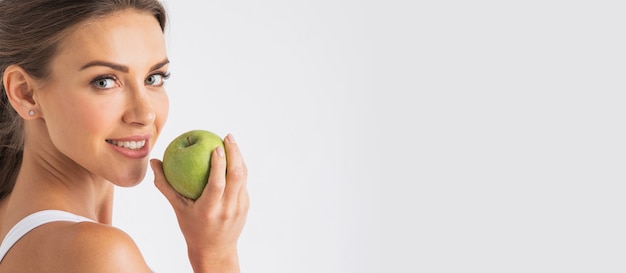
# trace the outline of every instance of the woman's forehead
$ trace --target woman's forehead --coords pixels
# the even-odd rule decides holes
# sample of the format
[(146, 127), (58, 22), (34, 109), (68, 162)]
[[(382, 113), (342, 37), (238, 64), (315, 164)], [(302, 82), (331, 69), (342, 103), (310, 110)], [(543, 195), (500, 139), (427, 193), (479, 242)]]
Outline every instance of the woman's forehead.
[(133, 11), (123, 11), (103, 17), (95, 18), (78, 25), (70, 30), (59, 43), (58, 58), (64, 58), (68, 61), (78, 62), (77, 65), (91, 59), (107, 60), (130, 65), (134, 62), (139, 62), (143, 61), (152, 62), (150, 59), (161, 61), (166, 55), (164, 36), (157, 20), (151, 14)]

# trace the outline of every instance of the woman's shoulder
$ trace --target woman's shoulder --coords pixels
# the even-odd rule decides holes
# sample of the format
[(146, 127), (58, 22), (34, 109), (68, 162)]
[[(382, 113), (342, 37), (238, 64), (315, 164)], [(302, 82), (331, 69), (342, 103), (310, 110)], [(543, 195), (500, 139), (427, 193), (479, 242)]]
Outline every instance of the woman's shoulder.
[(70, 271), (83, 272), (150, 272), (140, 251), (136, 244), (129, 235), (117, 228), (107, 225), (90, 222), (80, 222), (71, 224), (65, 227), (60, 227), (58, 239), (58, 245), (65, 245), (59, 250), (65, 253), (66, 261), (71, 262), (74, 269)]
[[(100, 262), (102, 266), (123, 266), (123, 268), (131, 268), (140, 265), (145, 267), (145, 262), (137, 246), (130, 236), (121, 230), (111, 226), (97, 223), (87, 222), (81, 222), (68, 226), (62, 231), (68, 245), (66, 249), (70, 252), (70, 257), (76, 257), (93, 265), (99, 265)], [(120, 269), (113, 272), (124, 272)], [(114, 271), (105, 271), (109, 273)]]
[[(37, 265), (33, 264), (33, 269), (41, 267), (49, 269), (59, 269), (52, 271), (66, 272), (150, 272), (137, 246), (130, 236), (121, 230), (108, 225), (91, 222), (70, 223), (66, 222), (56, 222), (44, 225), (32, 231), (30, 235), (24, 237), (22, 242), (15, 245), (15, 249), (11, 250), (7, 256), (8, 260), (2, 262), (19, 265), (27, 261), (33, 261), (31, 253), (38, 253)], [(16, 255), (10, 257), (11, 253)]]

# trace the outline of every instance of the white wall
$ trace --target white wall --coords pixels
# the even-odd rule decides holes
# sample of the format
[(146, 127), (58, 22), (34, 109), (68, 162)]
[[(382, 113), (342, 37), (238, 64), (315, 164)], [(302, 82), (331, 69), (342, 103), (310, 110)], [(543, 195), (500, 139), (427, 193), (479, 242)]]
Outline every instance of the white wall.
[[(429, 1), (306, 0), (290, 1), (170, 1), (165, 2), (171, 17), (167, 35), (172, 76), (167, 85), (171, 102), (170, 119), (152, 155), (161, 159), (165, 145), (178, 134), (191, 129), (207, 129), (222, 135), (233, 132), (242, 148), (250, 170), (249, 187), (253, 204), (240, 243), (240, 257), (244, 273), (368, 272), (623, 272), (626, 240), (624, 210), (626, 152), (624, 123), (626, 55), (624, 6), (617, 1)], [(133, 236), (156, 272), (190, 272), (183, 239), (170, 206), (154, 187), (151, 173), (143, 184), (131, 189), (117, 189), (114, 224)]]

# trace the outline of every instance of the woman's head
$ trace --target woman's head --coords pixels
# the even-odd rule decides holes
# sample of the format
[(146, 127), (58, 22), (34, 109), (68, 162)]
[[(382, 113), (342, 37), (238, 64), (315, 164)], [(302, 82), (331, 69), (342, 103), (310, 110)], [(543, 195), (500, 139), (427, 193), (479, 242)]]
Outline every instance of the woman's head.
[[(60, 69), (69, 69), (71, 66), (63, 66), (74, 53), (98, 61), (109, 62), (119, 48), (109, 52), (102, 52), (103, 59), (99, 59), (94, 50), (107, 50), (106, 44), (97, 49), (92, 46), (98, 46), (97, 42), (92, 42), (86, 50), (73, 43), (79, 43), (90, 35), (97, 39), (104, 38), (97, 35), (106, 34), (94, 32), (104, 29), (98, 27), (98, 20), (108, 20), (109, 24), (116, 22), (110, 18), (129, 11), (144, 15), (141, 24), (147, 24), (145, 18), (153, 18), (160, 33), (164, 30), (167, 15), (161, 4), (155, 0), (0, 0), (0, 72), (3, 80), (1, 84), (0, 107), (0, 198), (6, 196), (12, 189), (22, 158), (24, 143), (24, 118), (28, 115), (7, 96), (8, 83), (19, 81), (14, 72), (21, 73), (30, 80), (30, 87), (36, 87), (42, 90), (38, 95), (43, 105), (37, 105), (38, 117), (46, 120), (45, 113), (51, 117), (46, 122), (58, 123), (60, 118), (67, 118), (54, 111), (59, 110), (50, 95), (65, 95), (59, 93), (61, 88), (80, 88), (78, 84), (65, 86), (60, 81), (64, 73), (73, 73), (79, 71), (56, 71)], [(100, 73), (106, 66), (96, 65), (82, 69), (84, 73)], [(120, 134), (119, 145), (130, 142), (122, 132), (116, 132)], [(157, 70), (149, 72), (146, 76), (152, 79), (160, 77)], [(163, 56), (154, 56), (161, 61), (152, 64), (164, 66)], [(100, 83), (109, 84), (111, 81), (101, 77)], [(125, 103), (137, 97), (126, 96)], [(162, 46), (158, 46), (159, 54), (164, 55)], [(52, 82), (51, 87), (37, 84)], [(125, 28), (118, 24), (110, 27)], [(142, 110), (134, 110), (138, 116)], [(87, 33), (84, 29), (88, 29), (94, 33)], [(7, 71), (13, 71), (9, 76)], [(139, 61), (153, 61), (143, 59)], [(106, 139), (110, 142), (115, 140)]]

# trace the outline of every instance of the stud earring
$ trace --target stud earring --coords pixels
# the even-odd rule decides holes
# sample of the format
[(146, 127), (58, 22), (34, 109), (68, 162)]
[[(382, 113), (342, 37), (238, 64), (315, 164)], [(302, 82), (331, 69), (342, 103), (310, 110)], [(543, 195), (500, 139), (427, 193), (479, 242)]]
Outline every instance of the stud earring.
[(34, 116), (35, 115), (35, 111), (33, 110), (31, 110), (28, 112), (29, 116)]

